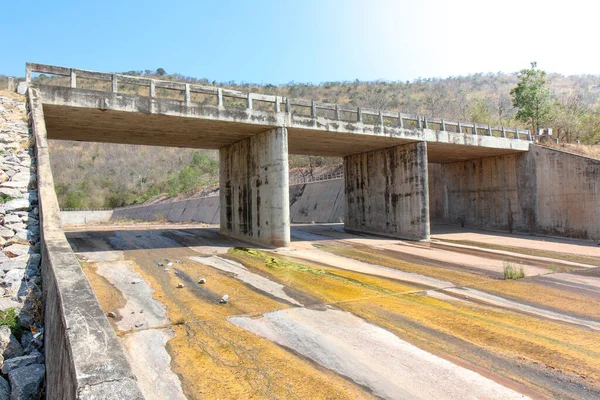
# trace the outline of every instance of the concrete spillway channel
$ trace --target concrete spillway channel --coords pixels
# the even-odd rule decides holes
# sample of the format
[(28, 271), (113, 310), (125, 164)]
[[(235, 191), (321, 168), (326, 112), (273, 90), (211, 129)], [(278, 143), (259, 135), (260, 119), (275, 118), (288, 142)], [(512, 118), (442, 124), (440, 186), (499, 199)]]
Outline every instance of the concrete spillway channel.
[[(167, 229), (147, 226), (140, 228), (90, 228), (66, 233), (100, 302), (121, 341), (145, 396), (150, 399), (253, 398), (519, 399), (528, 398), (596, 398), (600, 397), (600, 282), (596, 266), (577, 257), (577, 244), (560, 247), (565, 252), (536, 254), (530, 251), (490, 249), (486, 238), (461, 245), (426, 245), (343, 233), (335, 226), (306, 226), (293, 228), (291, 248), (274, 250), (252, 248), (218, 235), (214, 229), (192, 227)], [(523, 267), (527, 277), (517, 280), (502, 279), (502, 268), (508, 262)], [(226, 293), (229, 302), (219, 302)]]

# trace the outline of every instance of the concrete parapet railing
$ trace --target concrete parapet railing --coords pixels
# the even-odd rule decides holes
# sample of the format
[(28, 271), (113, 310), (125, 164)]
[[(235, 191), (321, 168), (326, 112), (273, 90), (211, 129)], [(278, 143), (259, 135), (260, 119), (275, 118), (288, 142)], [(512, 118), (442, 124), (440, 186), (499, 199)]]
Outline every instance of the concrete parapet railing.
[(321, 117), (340, 121), (367, 123), (365, 120), (367, 116), (373, 119), (373, 124), (381, 126), (395, 126), (401, 128), (407, 127), (421, 129), (433, 129), (434, 125), (437, 130), (452, 132), (465, 133), (469, 132), (475, 135), (500, 136), (520, 139), (520, 135), (526, 135), (527, 140), (532, 141), (530, 131), (483, 124), (473, 122), (447, 121), (443, 119), (430, 118), (395, 112), (321, 102), (313, 100), (305, 100), (273, 95), (245, 92), (230, 89), (179, 82), (162, 80), (112, 73), (107, 73), (71, 68), (32, 63), (26, 63), (26, 83), (31, 83), (32, 73), (39, 73), (70, 77), (70, 87), (77, 88), (77, 77), (111, 82), (111, 92), (116, 94), (120, 83), (148, 87), (148, 98), (158, 98), (156, 88), (180, 92), (187, 107), (192, 103), (191, 97), (192, 93), (214, 96), (218, 107), (224, 107), (224, 98), (231, 98), (244, 101), (248, 109), (254, 109), (254, 102), (270, 103), (276, 113), (282, 112), (293, 114), (301, 108), (310, 110), (310, 116), (314, 118)]
[(41, 230), (43, 286), (45, 307), (45, 335), (47, 399), (144, 399), (119, 341), (101, 309), (97, 299), (62, 230), (60, 213), (51, 170), (43, 108), (36, 88), (28, 88), (30, 117), (35, 138)]

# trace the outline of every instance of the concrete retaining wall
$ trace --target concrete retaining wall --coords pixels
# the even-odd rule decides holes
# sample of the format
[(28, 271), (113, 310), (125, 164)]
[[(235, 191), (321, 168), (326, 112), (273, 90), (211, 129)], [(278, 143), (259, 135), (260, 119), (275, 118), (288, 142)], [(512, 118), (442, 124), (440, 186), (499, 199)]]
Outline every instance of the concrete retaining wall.
[(64, 225), (74, 225), (96, 223), (103, 222), (107, 222), (111, 220), (113, 212), (113, 210), (104, 210), (102, 211), (61, 211), (61, 220)]
[(127, 219), (154, 221), (165, 219), (171, 222), (186, 222), (190, 221), (211, 224), (219, 224), (220, 218), (219, 196), (211, 196), (213, 197), (197, 198), (178, 202), (164, 203), (155, 205), (131, 207), (118, 209), (113, 210), (112, 220)]
[[(338, 223), (343, 220), (344, 208), (344, 183), (342, 178), (331, 180), (291, 185), (289, 189), (290, 207), (290, 218), (292, 223)], [(164, 218), (171, 222), (186, 222), (190, 221), (211, 224), (220, 224), (220, 208), (218, 195), (213, 197), (198, 198), (177, 202), (165, 203), (154, 205), (123, 208), (114, 210), (112, 219), (136, 219), (148, 221), (152, 221)]]
[(600, 239), (600, 161), (532, 144), (529, 153), (444, 164), (429, 165), (430, 209), (432, 221), (473, 227), (591, 239)]
[(143, 399), (136, 381), (119, 341), (104, 314), (61, 228), (60, 210), (55, 192), (49, 157), (43, 110), (38, 90), (30, 88), (28, 92), (33, 130), (36, 142), (37, 168), (42, 245), (42, 269), (45, 312), (45, 342), (47, 399)]
[(344, 190), (344, 179), (335, 179), (326, 181), (293, 185), (290, 186), (290, 218), (292, 223), (338, 223), (343, 222), (345, 197)]

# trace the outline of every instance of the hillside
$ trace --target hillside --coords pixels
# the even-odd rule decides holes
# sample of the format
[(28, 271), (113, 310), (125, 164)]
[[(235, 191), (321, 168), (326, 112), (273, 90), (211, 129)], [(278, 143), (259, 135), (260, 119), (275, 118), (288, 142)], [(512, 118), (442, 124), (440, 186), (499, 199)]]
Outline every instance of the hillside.
[[(213, 188), (218, 181), (218, 153), (211, 151), (151, 147), (65, 142), (52, 142), (51, 147), (52, 160), (61, 207), (114, 207), (144, 201), (162, 192), (174, 197), (181, 193), (188, 195)], [(229, 82), (217, 82), (178, 75), (169, 75), (160, 70), (126, 71), (126, 74), (220, 86), (247, 91), (389, 110), (397, 110), (407, 113), (454, 120), (470, 121), (530, 129), (515, 120), (516, 109), (512, 106), (510, 91), (517, 83), (517, 75), (500, 73), (477, 74), (459, 77), (419, 79), (409, 82), (395, 82), (379, 81), (325, 82), (317, 85), (291, 82), (285, 85), (263, 85)], [(578, 140), (591, 145), (600, 141), (600, 75), (564, 76), (557, 74), (548, 74), (548, 83), (553, 99), (552, 115), (545, 125), (552, 127), (560, 142), (574, 142)], [(340, 160), (321, 157), (290, 156), (290, 167), (300, 176), (315, 174), (316, 167), (339, 165)], [(78, 88), (107, 88), (110, 84), (78, 78)], [(43, 83), (67, 85), (67, 78), (45, 76), (34, 78)], [(121, 84), (119, 92), (144, 94), (147, 89)], [(191, 101), (212, 104), (213, 97), (194, 94)], [(181, 96), (177, 91), (163, 91), (160, 96)], [(227, 105), (244, 107), (241, 102)]]

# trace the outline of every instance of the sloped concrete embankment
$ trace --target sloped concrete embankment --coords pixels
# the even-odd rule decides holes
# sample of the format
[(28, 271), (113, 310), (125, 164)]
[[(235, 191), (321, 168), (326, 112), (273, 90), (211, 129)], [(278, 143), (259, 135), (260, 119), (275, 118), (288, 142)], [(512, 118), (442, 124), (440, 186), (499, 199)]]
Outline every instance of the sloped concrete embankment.
[[(292, 185), (290, 187), (290, 218), (292, 223), (338, 223), (342, 221), (344, 209), (344, 186), (343, 179), (332, 180)], [(154, 221), (165, 219), (171, 222), (184, 222), (191, 221), (212, 224), (218, 224), (220, 220), (219, 196), (197, 198), (183, 201), (145, 206), (131, 207), (113, 210), (112, 220), (127, 219)]]
[(42, 244), (42, 263), (45, 309), (45, 344), (47, 363), (46, 377), (47, 383), (47, 399), (143, 399), (142, 395), (123, 350), (112, 328), (106, 319), (90, 286), (62, 230), (59, 206), (55, 192), (49, 157), (43, 110), (38, 91), (31, 87), (28, 92), (33, 132), (35, 136), (38, 171), (38, 181)]
[(463, 226), (588, 239), (600, 240), (600, 161), (582, 156), (532, 144), (528, 153), (442, 164), (429, 164), (430, 208), (432, 221)]

